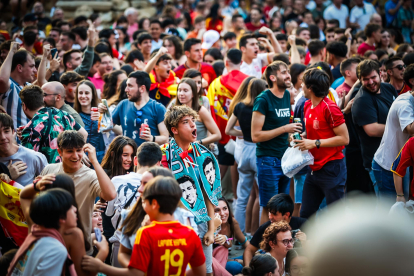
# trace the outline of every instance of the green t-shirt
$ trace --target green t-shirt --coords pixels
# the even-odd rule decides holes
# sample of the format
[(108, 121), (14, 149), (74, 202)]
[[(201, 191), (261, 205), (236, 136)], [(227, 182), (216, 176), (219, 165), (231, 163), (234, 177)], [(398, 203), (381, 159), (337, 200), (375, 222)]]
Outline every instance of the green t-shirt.
[[(256, 98), (254, 103), (253, 112), (257, 111), (264, 115), (265, 115), (265, 121), (262, 130), (272, 130), (283, 126), (289, 124), (291, 114), (290, 93), (286, 89), (283, 98), (278, 98), (269, 90), (265, 90), (258, 96)], [(288, 146), (288, 132), (267, 141), (257, 143), (256, 154), (258, 157), (263, 156), (269, 156), (281, 159)]]

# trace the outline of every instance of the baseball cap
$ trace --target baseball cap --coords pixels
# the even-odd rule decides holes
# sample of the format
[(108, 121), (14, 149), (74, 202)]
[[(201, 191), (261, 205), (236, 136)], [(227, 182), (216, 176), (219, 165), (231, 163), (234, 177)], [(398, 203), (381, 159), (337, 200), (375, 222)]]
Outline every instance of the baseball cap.
[(202, 49), (208, 49), (212, 47), (214, 43), (215, 43), (220, 39), (220, 35), (217, 31), (213, 30), (208, 30), (203, 34), (203, 38)]

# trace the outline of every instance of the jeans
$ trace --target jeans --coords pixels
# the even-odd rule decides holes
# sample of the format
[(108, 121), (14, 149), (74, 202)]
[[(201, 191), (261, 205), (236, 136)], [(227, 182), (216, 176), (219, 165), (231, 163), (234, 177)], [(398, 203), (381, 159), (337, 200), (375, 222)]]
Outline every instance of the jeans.
[(328, 205), (344, 197), (347, 172), (344, 159), (328, 161), (320, 170), (316, 171), (309, 170), (304, 185), (302, 199), (302, 205), (299, 217), (308, 218), (314, 214), (319, 208), (324, 198), (326, 198), (326, 203)]
[[(375, 179), (377, 183), (378, 188), (378, 192), (377, 196), (381, 199), (390, 199), (394, 200), (396, 197), (396, 193), (393, 176), (393, 172), (384, 169), (373, 159), (372, 166), (372, 170), (375, 176)], [(409, 169), (407, 169), (407, 173), (403, 178), (403, 191), (407, 200), (408, 198), (410, 182), (410, 178)]]
[(208, 224), (207, 222), (203, 222), (203, 223), (197, 225), (197, 233), (199, 237), (201, 240), (203, 252), (205, 256), (206, 260), (205, 262), (206, 264), (206, 272), (209, 273), (213, 273), (212, 265), (213, 259), (212, 255), (213, 253), (213, 246), (212, 244), (208, 246), (204, 245), (203, 240), (205, 234), (207, 233), (208, 229)]
[(256, 155), (255, 151), (256, 147), (255, 143), (244, 141), (241, 153), (239, 156), (238, 170), (239, 174), (239, 180), (237, 186), (237, 198), (235, 212), (235, 217), (239, 225), (242, 232), (246, 231), (245, 230), (245, 225), (246, 209), (254, 181), (255, 179), (257, 183), (257, 176)]
[(281, 166), (281, 160), (276, 157), (262, 156), (257, 158), (257, 162), (256, 160), (258, 175), (259, 197), (260, 206), (265, 207), (272, 196), (282, 193), (289, 194), (290, 183), (290, 179), (284, 175)]
[(302, 202), (302, 200), (303, 188), (307, 173), (307, 172), (309, 169), (309, 167), (307, 165), (305, 168), (300, 171), (300, 172), (293, 176), (294, 180), (294, 196), (295, 198), (294, 203), (297, 204), (301, 204)]

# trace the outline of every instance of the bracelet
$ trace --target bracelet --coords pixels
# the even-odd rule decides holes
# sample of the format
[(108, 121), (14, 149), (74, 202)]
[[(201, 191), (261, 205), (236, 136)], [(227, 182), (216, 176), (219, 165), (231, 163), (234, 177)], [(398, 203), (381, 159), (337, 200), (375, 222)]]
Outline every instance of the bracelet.
[(397, 197), (404, 197), (404, 194), (400, 195), (397, 195)]
[(154, 135), (152, 140), (154, 140), (151, 142), (155, 142), (156, 138)]
[(33, 180), (33, 187), (36, 192), (40, 192), (40, 190), (36, 187), (36, 183), (37, 184), (39, 180), (35, 180), (34, 182)]
[(247, 237), (245, 237), (245, 240), (242, 244), (241, 242), (242, 247), (247, 241)]

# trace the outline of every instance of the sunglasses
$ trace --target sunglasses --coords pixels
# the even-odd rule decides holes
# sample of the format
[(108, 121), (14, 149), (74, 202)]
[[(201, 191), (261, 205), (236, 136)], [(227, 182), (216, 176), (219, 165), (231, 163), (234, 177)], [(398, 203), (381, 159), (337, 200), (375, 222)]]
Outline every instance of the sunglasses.
[(402, 64), (398, 65), (392, 68), (393, 70), (395, 68), (399, 70), (404, 70), (402, 69), (406, 68), (406, 65), (400, 65)]
[(140, 117), (142, 116), (143, 112), (139, 110), (137, 111), (136, 112), (136, 117), (137, 115), (136, 120), (135, 118), (137, 124), (141, 124), (142, 123), (142, 119)]

